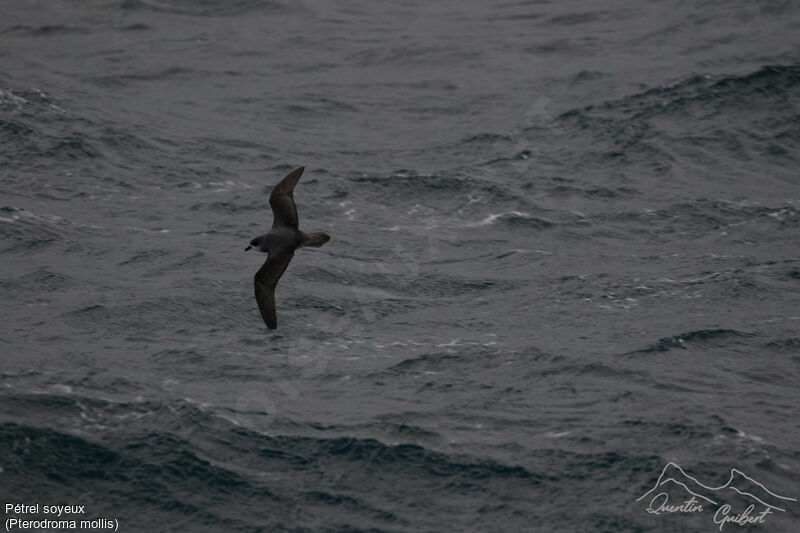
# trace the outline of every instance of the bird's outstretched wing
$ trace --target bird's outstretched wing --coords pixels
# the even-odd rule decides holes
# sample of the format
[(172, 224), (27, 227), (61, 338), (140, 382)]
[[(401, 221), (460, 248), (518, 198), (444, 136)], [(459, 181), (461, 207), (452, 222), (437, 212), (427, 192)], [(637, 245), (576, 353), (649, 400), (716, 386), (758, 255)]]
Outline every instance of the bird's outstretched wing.
[(299, 221), (297, 210), (293, 197), (293, 191), (304, 170), (303, 166), (291, 172), (278, 183), (273, 189), (270, 195), (269, 202), (273, 212), (273, 227), (282, 226), (287, 226), (297, 229)]
[(277, 319), (274, 295), (274, 291), (278, 281), (286, 269), (293, 256), (293, 251), (276, 254), (269, 254), (269, 257), (256, 274), (254, 278), (255, 296), (263, 319), (268, 328), (273, 329), (277, 329)]

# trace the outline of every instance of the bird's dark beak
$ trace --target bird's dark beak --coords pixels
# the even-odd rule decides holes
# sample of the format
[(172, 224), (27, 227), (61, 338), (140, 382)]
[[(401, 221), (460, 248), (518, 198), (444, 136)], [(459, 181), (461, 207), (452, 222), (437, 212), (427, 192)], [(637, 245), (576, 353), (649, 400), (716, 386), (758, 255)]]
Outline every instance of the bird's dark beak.
[(245, 251), (247, 251), (251, 249), (253, 247), (251, 246), (247, 246), (245, 249)]

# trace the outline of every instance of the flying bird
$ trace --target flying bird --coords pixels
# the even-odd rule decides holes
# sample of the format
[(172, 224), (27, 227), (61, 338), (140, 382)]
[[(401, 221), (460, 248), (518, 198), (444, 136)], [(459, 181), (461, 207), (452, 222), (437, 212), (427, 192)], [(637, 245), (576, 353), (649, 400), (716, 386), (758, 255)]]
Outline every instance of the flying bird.
[(299, 222), (297, 208), (293, 198), (294, 189), (304, 171), (303, 166), (286, 175), (273, 189), (269, 198), (269, 203), (273, 212), (273, 225), (269, 232), (251, 240), (245, 251), (253, 248), (268, 254), (268, 258), (255, 275), (254, 282), (256, 300), (263, 319), (269, 329), (277, 329), (277, 320), (274, 293), (277, 284), (291, 260), (296, 249), (303, 247), (319, 247), (330, 240), (330, 236), (322, 232), (308, 233), (299, 230)]

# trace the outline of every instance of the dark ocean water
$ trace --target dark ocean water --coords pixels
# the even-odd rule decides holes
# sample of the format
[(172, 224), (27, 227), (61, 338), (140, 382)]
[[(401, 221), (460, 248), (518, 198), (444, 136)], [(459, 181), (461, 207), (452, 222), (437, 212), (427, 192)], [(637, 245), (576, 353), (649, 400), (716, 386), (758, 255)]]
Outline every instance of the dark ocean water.
[[(723, 485), (735, 467), (778, 495), (800, 499), (800, 4), (788, 1), (417, 2), (202, 0), (7, 1), (0, 4), (0, 287), (4, 309), (0, 331), (0, 503), (85, 505), (85, 517), (117, 518), (122, 531), (718, 531), (710, 512), (649, 514), (641, 497), (671, 460), (706, 485)], [(324, 248), (299, 251), (277, 288), (279, 330), (266, 330), (252, 295), (252, 277), (265, 257), (242, 249), (271, 224), (266, 195), (284, 174), (302, 164), (307, 170), (295, 193), (303, 229), (333, 235)], [(799, 531), (800, 503), (786, 501), (764, 524), (725, 525), (723, 531)]]

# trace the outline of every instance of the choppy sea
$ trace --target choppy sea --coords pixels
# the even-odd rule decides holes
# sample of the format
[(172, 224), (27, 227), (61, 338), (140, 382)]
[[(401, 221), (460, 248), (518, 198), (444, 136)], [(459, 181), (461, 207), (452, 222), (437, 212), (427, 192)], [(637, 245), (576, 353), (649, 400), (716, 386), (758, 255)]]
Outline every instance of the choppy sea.
[[(0, 498), (4, 519), (32, 520), (27, 530), (69, 530), (42, 523), (45, 505), (82, 505), (78, 519), (112, 519), (121, 531), (457, 532), (586, 531), (799, 531), (800, 514), (800, 3), (789, 1), (441, 1), (5, 0), (0, 8)], [(277, 288), (279, 330), (267, 331), (256, 308), (251, 279), (265, 258), (243, 248), (272, 224), (266, 195), (288, 170), (307, 167), (295, 193), (302, 230), (328, 232), (333, 239), (322, 248), (299, 250)], [(737, 485), (706, 493), (705, 511), (667, 511), (642, 496), (659, 483), (663, 471), (685, 487)], [(771, 511), (759, 522), (716, 522), (750, 505)], [(39, 505), (34, 511), (9, 509), (6, 504)]]

